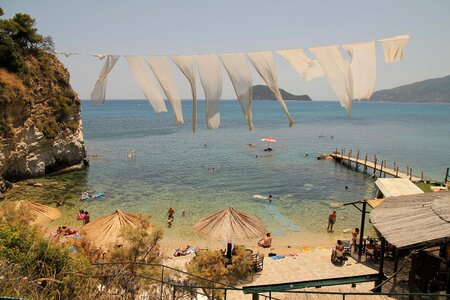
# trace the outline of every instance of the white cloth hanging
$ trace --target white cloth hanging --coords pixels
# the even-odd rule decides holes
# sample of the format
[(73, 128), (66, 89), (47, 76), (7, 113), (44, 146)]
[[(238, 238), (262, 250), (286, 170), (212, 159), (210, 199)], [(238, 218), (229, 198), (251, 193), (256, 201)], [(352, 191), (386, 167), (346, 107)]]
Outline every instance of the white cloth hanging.
[(351, 115), (353, 94), (352, 91), (352, 76), (350, 67), (350, 63), (343, 58), (337, 46), (333, 45), (333, 46), (310, 48), (310, 50), (315, 56), (319, 62), (329, 83), (340, 101), (341, 106), (345, 107), (349, 116)]
[(106, 92), (107, 80), (107, 76), (114, 66), (119, 58), (119, 56), (108, 55), (104, 65), (100, 73), (99, 77), (91, 94), (91, 104), (95, 105), (102, 104), (105, 102)]
[(197, 117), (197, 96), (196, 92), (195, 73), (195, 66), (194, 68), (195, 62), (193, 56), (186, 56), (172, 56), (171, 58), (174, 63), (186, 77), (190, 84), (191, 88), (193, 102), (192, 107), (192, 129), (194, 133), (196, 129)]
[(404, 50), (411, 36), (407, 35), (400, 35), (402, 36), (398, 36), (391, 38), (383, 39), (379, 40), (382, 46), (384, 54), (385, 63), (388, 64), (394, 63), (399, 61), (402, 60)]
[(220, 56), (223, 64), (230, 78), (239, 101), (245, 118), (249, 126), (249, 130), (253, 130), (252, 115), (252, 75), (250, 69), (243, 53), (237, 54), (225, 54)]
[(139, 56), (126, 56), (129, 68), (132, 74), (139, 86), (144, 95), (145, 96), (156, 113), (167, 112), (167, 109), (164, 101), (152, 76), (151, 72), (147, 63), (143, 57)]
[(322, 68), (317, 60), (312, 60), (308, 57), (306, 55), (303, 49), (291, 49), (287, 50), (281, 50), (275, 51), (279, 54), (286, 60), (287, 60), (292, 67), (303, 77), (305, 81), (309, 81), (316, 78), (325, 76), (324, 75)]
[(108, 56), (104, 54), (92, 54), (92, 56), (93, 56), (100, 59), (101, 60), (102, 60), (106, 57)]
[(213, 54), (209, 55), (194, 56), (197, 64), (200, 80), (205, 94), (206, 108), (206, 115), (207, 127), (210, 129), (217, 129), (220, 124), (220, 100), (222, 92), (222, 86), (223, 80), (220, 65), (220, 61), (217, 55)]
[(294, 122), (291, 117), (287, 107), (284, 101), (278, 88), (277, 81), (275, 66), (273, 57), (272, 52), (268, 51), (263, 52), (255, 52), (247, 53), (247, 56), (259, 74), (266, 83), (270, 90), (273, 92), (288, 118), (290, 127), (294, 126)]
[(347, 51), (351, 58), (350, 66), (352, 75), (353, 98), (361, 100), (365, 99), (369, 100), (375, 87), (376, 79), (376, 61), (375, 42), (373, 41), (363, 43), (358, 43), (341, 46)]
[(150, 56), (145, 58), (152, 70), (159, 83), (165, 94), (172, 108), (175, 120), (175, 124), (183, 124), (184, 122), (182, 113), (181, 100), (180, 94), (177, 87), (176, 83), (169, 66), (167, 58), (164, 56)]

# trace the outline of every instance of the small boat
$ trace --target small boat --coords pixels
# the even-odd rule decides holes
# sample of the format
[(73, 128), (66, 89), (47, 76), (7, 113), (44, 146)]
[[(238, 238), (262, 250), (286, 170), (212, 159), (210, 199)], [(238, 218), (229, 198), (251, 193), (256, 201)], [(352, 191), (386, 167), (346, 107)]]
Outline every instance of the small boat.
[(92, 193), (88, 192), (84, 192), (80, 200), (84, 201), (95, 200), (104, 196), (106, 194), (103, 192), (98, 192)]

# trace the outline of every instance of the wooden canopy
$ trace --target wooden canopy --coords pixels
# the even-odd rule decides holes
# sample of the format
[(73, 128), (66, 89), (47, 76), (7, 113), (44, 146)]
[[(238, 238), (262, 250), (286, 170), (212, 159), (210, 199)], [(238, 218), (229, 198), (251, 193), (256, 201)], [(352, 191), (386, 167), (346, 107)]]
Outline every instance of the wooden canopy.
[(373, 209), (370, 214), (370, 219), (373, 225), (380, 234), (390, 243), (399, 248), (411, 248), (420, 247), (424, 245), (433, 245), (443, 242), (450, 241), (450, 192), (444, 191), (443, 192), (427, 193), (386, 198), (383, 203)]
[(81, 234), (88, 240), (98, 246), (103, 246), (107, 247), (113, 245), (123, 245), (124, 241), (121, 236), (123, 228), (138, 228), (143, 226), (143, 220), (137, 216), (123, 212), (117, 209), (114, 213), (105, 216), (91, 222), (82, 227)]
[(198, 234), (206, 238), (223, 241), (229, 241), (239, 239), (249, 239), (264, 235), (266, 231), (264, 224), (258, 217), (230, 208), (226, 208), (200, 220), (193, 225)]

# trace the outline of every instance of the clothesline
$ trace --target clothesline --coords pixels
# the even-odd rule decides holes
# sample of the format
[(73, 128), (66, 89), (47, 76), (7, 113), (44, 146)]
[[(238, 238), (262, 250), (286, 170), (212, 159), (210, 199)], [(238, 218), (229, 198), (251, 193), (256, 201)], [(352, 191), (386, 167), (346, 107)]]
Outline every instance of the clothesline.
[[(322, 47), (308, 48), (316, 59), (311, 59), (303, 49), (288, 49), (282, 50), (200, 55), (146, 56), (125, 55), (130, 70), (134, 78), (155, 112), (167, 112), (166, 105), (158, 87), (158, 83), (173, 109), (175, 123), (180, 125), (184, 122), (181, 107), (181, 98), (174, 78), (170, 69), (169, 60), (173, 62), (190, 83), (193, 98), (192, 119), (192, 130), (196, 131), (197, 107), (196, 74), (198, 74), (205, 95), (206, 105), (206, 117), (207, 127), (211, 129), (219, 128), (220, 122), (220, 101), (223, 81), (221, 64), (226, 69), (242, 108), (243, 113), (250, 130), (253, 130), (252, 115), (252, 92), (253, 80), (248, 61), (251, 64), (275, 96), (287, 117), (290, 127), (295, 125), (278, 87), (274, 57), (273, 52), (279, 53), (306, 81), (321, 77), (325, 77), (336, 94), (341, 104), (351, 116), (353, 98), (360, 100), (365, 99), (369, 100), (374, 90), (376, 78), (376, 64), (375, 41), (360, 43), (346, 44), (341, 47), (349, 54), (350, 60), (346, 60), (341, 54), (340, 46), (335, 45)], [(107, 78), (121, 55), (91, 54), (101, 59), (107, 58), (91, 95), (91, 103), (95, 105), (105, 103)], [(402, 60), (404, 50), (409, 40), (409, 34), (390, 38), (378, 40), (383, 50), (385, 63), (390, 64)], [(62, 53), (66, 56), (77, 55), (77, 53)]]

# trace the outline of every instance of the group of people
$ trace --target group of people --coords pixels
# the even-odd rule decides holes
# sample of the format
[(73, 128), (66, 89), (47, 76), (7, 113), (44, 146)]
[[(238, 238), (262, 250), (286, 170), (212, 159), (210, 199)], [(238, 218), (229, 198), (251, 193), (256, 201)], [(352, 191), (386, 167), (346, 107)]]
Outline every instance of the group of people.
[(85, 225), (89, 223), (90, 221), (90, 216), (89, 212), (82, 209), (78, 212), (77, 216), (77, 220), (82, 221), (83, 221), (83, 225)]

